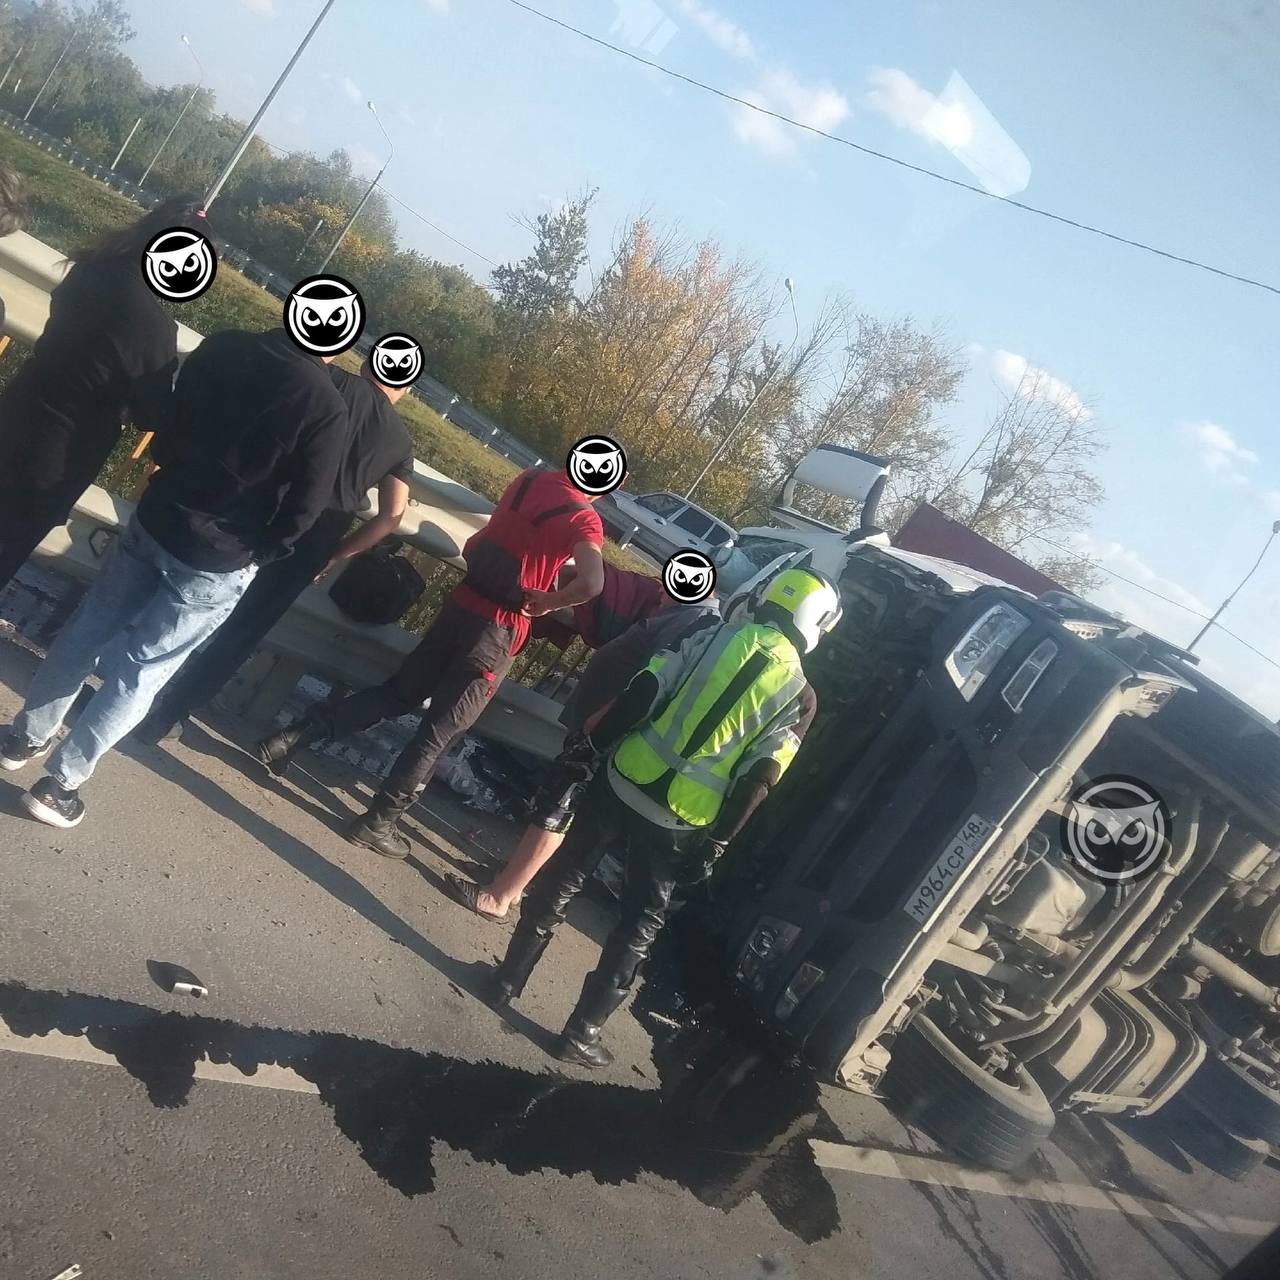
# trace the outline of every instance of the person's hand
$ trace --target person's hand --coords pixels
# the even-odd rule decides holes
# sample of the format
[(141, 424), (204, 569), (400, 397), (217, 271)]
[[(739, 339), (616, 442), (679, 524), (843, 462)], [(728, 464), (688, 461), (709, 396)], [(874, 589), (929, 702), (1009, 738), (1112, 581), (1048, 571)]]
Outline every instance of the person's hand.
[(582, 781), (589, 781), (594, 775), (599, 765), (600, 753), (587, 734), (575, 734), (568, 737), (557, 760), (558, 764), (565, 774), (573, 776)]
[(334, 569), (337, 563), (336, 559), (330, 559), (328, 562), (314, 578), (313, 582), (318, 584), (330, 574)]
[(525, 616), (532, 618), (538, 618), (554, 611), (556, 605), (553, 593), (528, 588), (524, 593), (524, 601), (521, 611)]
[(705, 834), (693, 841), (685, 852), (681, 860), (680, 873), (676, 881), (677, 886), (683, 889), (695, 888), (709, 879), (716, 863), (723, 854), (728, 843)]

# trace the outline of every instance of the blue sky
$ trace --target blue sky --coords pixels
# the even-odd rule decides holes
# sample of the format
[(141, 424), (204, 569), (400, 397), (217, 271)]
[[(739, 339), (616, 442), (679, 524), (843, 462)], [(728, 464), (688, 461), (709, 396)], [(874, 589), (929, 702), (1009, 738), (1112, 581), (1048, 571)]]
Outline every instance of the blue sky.
[[(341, 145), (371, 174), (382, 161), (382, 140), (362, 103), (372, 96), (398, 145), (387, 188), (483, 256), (467, 252), (406, 214), (405, 241), (484, 276), (489, 264), (523, 254), (529, 239), (511, 215), (535, 212), (586, 186), (598, 186), (596, 257), (620, 221), (644, 206), (792, 276), (810, 312), (830, 290), (850, 291), (869, 310), (942, 320), (974, 364), (953, 424), (975, 430), (1002, 387), (1027, 367), (1042, 370), (1043, 393), (1087, 400), (1112, 444), (1100, 467), (1108, 497), (1080, 545), (1113, 570), (1193, 608), (1212, 610), (1254, 559), (1280, 509), (1280, 297), (1089, 236), (907, 172), (710, 97), (563, 32), (499, 0), (339, 0), (262, 126), (270, 141), (324, 152)], [(1149, 7), (1094, 0), (1036, 6), (1002, 0), (791, 0), (535, 0), (545, 11), (684, 73), (901, 158), (1238, 273), (1280, 284), (1280, 86), (1280, 15), (1253, 0), (1164, 0), (1157, 23)], [(178, 36), (188, 33), (224, 106), (249, 115), (320, 7), (320, 0), (128, 0), (139, 34), (131, 52), (155, 81), (190, 80), (191, 62)], [(1280, 540), (1223, 622), (1280, 663)], [(1273, 717), (1280, 717), (1280, 671), (1224, 636), (1202, 644), (1205, 668)], [(1184, 643), (1199, 628), (1196, 618), (1114, 578), (1097, 598)]]

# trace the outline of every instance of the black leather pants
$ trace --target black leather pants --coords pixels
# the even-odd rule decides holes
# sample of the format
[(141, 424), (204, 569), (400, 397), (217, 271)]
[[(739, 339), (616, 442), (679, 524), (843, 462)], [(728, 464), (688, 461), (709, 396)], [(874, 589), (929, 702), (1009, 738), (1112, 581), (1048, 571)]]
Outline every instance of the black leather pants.
[(620, 803), (603, 775), (592, 785), (564, 842), (535, 880), (522, 905), (520, 919), (496, 977), (517, 997), (556, 929), (564, 921), (568, 905), (582, 889), (606, 852), (619, 845), (624, 856), (625, 876), (618, 921), (605, 942), (599, 962), (584, 987), (584, 1001), (592, 1006), (588, 1020), (597, 1024), (625, 998), (666, 919), (677, 880), (680, 848), (692, 833), (672, 831), (650, 823)]

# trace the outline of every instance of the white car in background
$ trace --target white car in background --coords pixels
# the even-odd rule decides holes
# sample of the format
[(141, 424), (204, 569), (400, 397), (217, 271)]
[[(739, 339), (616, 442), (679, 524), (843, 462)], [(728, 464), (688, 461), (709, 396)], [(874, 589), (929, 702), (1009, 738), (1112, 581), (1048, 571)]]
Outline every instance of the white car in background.
[(607, 531), (623, 545), (633, 546), (660, 565), (679, 550), (694, 549), (713, 557), (723, 549), (731, 546), (736, 536), (733, 528), (694, 503), (672, 492), (660, 491), (634, 497), (618, 489), (601, 501), (598, 509)]

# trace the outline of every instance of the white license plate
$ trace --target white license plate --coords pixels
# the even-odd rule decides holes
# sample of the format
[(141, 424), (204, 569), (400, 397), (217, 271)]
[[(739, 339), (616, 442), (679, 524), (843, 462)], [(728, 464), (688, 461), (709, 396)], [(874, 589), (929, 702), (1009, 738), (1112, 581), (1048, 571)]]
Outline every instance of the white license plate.
[(997, 830), (995, 824), (975, 812), (961, 827), (949, 842), (947, 848), (907, 900), (904, 910), (920, 923), (926, 922), (958, 886), (972, 860), (990, 841)]

